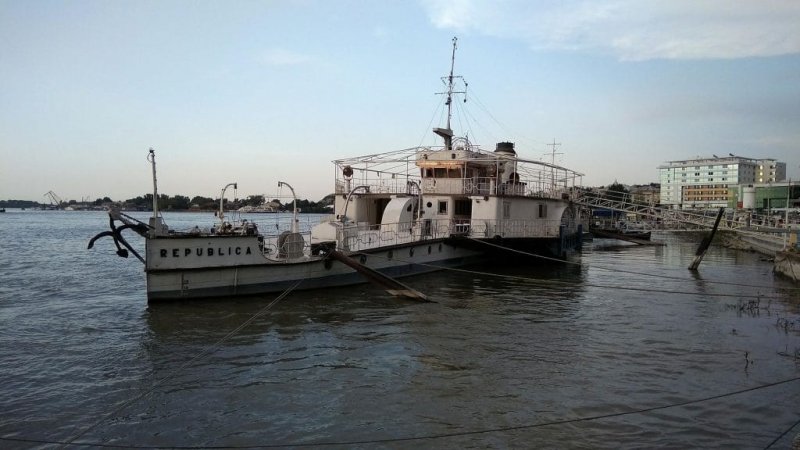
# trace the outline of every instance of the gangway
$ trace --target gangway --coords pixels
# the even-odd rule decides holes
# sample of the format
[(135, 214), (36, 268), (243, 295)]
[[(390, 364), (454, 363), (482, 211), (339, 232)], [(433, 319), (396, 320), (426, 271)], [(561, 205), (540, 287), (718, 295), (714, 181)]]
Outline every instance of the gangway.
[[(657, 223), (656, 229), (686, 229), (687, 227), (709, 229), (713, 227), (717, 216), (718, 208), (696, 211), (678, 210), (631, 201), (629, 194), (620, 192), (599, 190), (597, 191), (582, 191), (573, 199), (576, 204), (589, 208), (601, 208), (649, 218)], [(720, 221), (718, 228), (722, 230), (729, 230), (743, 232), (774, 233), (785, 233), (789, 229), (784, 226), (770, 225), (765, 217), (752, 214), (735, 214), (729, 214)]]

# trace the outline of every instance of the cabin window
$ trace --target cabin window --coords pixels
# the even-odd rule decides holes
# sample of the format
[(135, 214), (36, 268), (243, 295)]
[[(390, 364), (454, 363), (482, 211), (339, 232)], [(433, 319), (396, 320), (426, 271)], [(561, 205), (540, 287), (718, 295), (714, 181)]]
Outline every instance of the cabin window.
[(540, 204), (538, 213), (539, 211), (538, 217), (541, 218), (546, 218), (547, 216), (547, 205), (545, 204)]
[(443, 215), (447, 214), (447, 201), (445, 200), (440, 200), (438, 203), (438, 214)]
[(454, 214), (457, 216), (470, 216), (472, 212), (472, 207), (471, 209), (472, 204), (471, 200), (467, 199), (454, 200)]
[(462, 173), (460, 169), (449, 169), (448, 172), (448, 177), (451, 178), (458, 179), (462, 178)]
[(434, 177), (437, 178), (446, 178), (447, 174), (447, 169), (443, 168), (434, 168)]
[(511, 215), (511, 202), (509, 201), (504, 201), (503, 204), (503, 218), (506, 219), (510, 219)]

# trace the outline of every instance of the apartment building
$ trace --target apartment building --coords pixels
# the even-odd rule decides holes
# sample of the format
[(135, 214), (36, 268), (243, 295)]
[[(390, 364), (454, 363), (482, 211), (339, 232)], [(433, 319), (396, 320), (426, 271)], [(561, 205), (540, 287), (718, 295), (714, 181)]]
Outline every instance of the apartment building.
[(766, 183), (784, 180), (786, 175), (786, 164), (772, 159), (755, 159), (731, 155), (727, 157), (696, 158), (688, 160), (670, 161), (658, 167), (661, 187), (660, 194), (661, 204), (675, 209), (683, 209), (727, 207), (731, 198), (736, 196), (736, 187), (741, 184)]

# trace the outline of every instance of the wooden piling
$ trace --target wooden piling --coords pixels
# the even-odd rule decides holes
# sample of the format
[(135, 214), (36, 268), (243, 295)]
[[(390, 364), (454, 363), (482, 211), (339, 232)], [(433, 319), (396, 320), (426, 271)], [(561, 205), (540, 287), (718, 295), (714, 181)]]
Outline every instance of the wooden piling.
[(695, 257), (692, 263), (688, 268), (688, 269), (696, 272), (706, 252), (712, 241), (721, 219), (724, 213), (725, 209), (721, 207), (718, 212), (714, 225), (709, 235), (704, 238), (700, 244), (696, 252)]

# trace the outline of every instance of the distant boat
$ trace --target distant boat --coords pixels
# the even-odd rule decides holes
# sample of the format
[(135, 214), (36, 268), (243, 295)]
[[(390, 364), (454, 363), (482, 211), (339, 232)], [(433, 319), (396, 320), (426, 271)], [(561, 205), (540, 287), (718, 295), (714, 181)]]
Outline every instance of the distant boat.
[(651, 240), (651, 231), (633, 231), (614, 229), (592, 229), (590, 232), (601, 238), (616, 238), (624, 240), (630, 239), (643, 240)]
[(0, 213), (4, 213), (6, 212), (5, 208), (0, 208)]
[(267, 204), (263, 204), (258, 206), (253, 206), (247, 205), (242, 207), (238, 209), (238, 212), (243, 213), (275, 213), (280, 212), (275, 208)]

